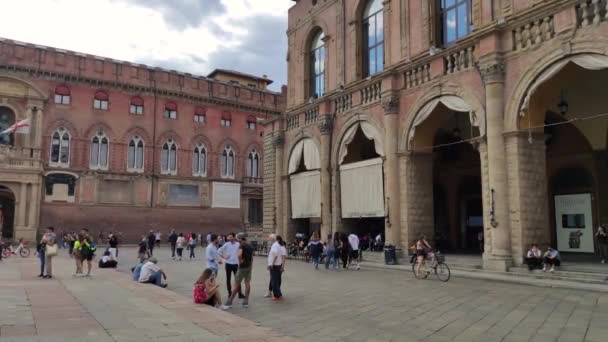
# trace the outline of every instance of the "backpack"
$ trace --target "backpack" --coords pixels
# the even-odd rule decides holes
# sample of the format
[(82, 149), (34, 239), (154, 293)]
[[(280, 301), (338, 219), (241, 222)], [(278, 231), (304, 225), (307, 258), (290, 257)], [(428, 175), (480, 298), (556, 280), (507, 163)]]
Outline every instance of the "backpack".
[(208, 296), (206, 290), (206, 288), (204, 284), (197, 284), (194, 286), (193, 295), (194, 303), (199, 304), (203, 304), (208, 300)]

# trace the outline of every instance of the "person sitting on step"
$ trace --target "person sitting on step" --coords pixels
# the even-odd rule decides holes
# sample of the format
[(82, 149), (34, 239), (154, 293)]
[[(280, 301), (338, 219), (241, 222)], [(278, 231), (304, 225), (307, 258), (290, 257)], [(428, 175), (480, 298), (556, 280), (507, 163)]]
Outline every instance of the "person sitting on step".
[(561, 263), (559, 252), (551, 247), (552, 246), (548, 246), (546, 251), (544, 255), (544, 260), (543, 272), (547, 272), (546, 271), (549, 265), (551, 266), (550, 271), (550, 272), (554, 272), (556, 266), (559, 267)]
[(528, 266), (529, 271), (533, 271), (535, 269), (539, 269), (542, 267), (543, 261), (542, 253), (537, 244), (532, 244), (530, 249), (527, 253), (525, 260), (525, 264), (529, 265)]

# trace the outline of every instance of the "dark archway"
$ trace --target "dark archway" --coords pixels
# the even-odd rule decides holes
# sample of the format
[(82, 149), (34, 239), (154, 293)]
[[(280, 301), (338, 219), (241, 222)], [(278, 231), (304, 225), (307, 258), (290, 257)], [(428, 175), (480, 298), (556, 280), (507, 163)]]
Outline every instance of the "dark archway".
[(0, 222), (2, 238), (5, 239), (9, 239), (14, 238), (14, 225), (15, 203), (15, 197), (12, 191), (4, 186), (0, 186)]

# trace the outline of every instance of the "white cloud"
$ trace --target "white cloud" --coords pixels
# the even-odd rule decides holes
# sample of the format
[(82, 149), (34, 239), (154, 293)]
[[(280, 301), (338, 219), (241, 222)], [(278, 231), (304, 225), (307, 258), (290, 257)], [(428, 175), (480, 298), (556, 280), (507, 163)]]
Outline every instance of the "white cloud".
[[(285, 0), (221, 0), (223, 4), (218, 4), (218, 0), (24, 0), (15, 0), (3, 5), (6, 14), (0, 22), (0, 35), (6, 38), (93, 54), (123, 60), (146, 63), (198, 74), (205, 74), (215, 68), (223, 68), (222, 59), (216, 57), (224, 52), (249, 54), (251, 51), (240, 51), (238, 47), (247, 47), (247, 38), (259, 36), (258, 27), (263, 27), (270, 38), (263, 42), (269, 44), (283, 44), (285, 35), (287, 10), (292, 2)], [(269, 70), (264, 72), (259, 65), (238, 65), (241, 71), (253, 73), (263, 72), (274, 78), (278, 86), (286, 82), (285, 67), (285, 55), (259, 56), (262, 50), (254, 52), (257, 60), (267, 57)], [(278, 29), (268, 30), (268, 25), (260, 25), (256, 17), (264, 18), (273, 17)], [(276, 51), (277, 47), (272, 45), (271, 50)], [(287, 50), (285, 45), (280, 50)]]

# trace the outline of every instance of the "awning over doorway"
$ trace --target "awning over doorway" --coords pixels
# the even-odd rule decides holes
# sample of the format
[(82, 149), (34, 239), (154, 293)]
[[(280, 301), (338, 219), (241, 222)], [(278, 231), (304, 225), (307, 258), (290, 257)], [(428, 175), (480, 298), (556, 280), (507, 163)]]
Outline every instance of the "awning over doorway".
[(303, 218), (320, 217), (321, 211), (320, 197), (321, 197), (320, 170), (315, 170), (313, 171), (303, 172), (296, 174), (290, 176), (291, 196), (292, 219)]
[(383, 163), (382, 158), (376, 158), (354, 163), (345, 164), (340, 166), (341, 202), (342, 218), (380, 217), (384, 217), (385, 213), (383, 179)]
[(288, 173), (291, 174), (297, 171), (298, 167), (301, 162), (303, 156), (304, 162), (307, 170), (315, 170), (320, 168), (320, 158), (318, 149), (316, 145), (312, 139), (303, 139), (296, 144), (293, 149), (289, 160), (289, 164)]
[(352, 142), (359, 127), (360, 127), (363, 133), (368, 139), (373, 140), (376, 153), (381, 156), (385, 156), (383, 147), (382, 136), (375, 127), (369, 123), (364, 121), (359, 121), (358, 123), (352, 126), (348, 129), (344, 135), (340, 148), (339, 155), (339, 164), (342, 164), (348, 152), (348, 145)]
[(528, 109), (531, 97), (540, 86), (546, 81), (561, 71), (565, 66), (571, 62), (583, 68), (591, 70), (599, 70), (608, 68), (608, 56), (596, 54), (583, 54), (566, 58), (554, 64), (539, 75), (529, 88), (526, 94), (520, 109), (520, 116)]
[(485, 135), (484, 129), (472, 108), (460, 97), (452, 95), (443, 95), (430, 101), (419, 110), (416, 116), (409, 132), (408, 140), (411, 144), (415, 135), (416, 128), (420, 125), (431, 115), (434, 110), (440, 103), (451, 110), (459, 112), (468, 112), (470, 120), (472, 126), (479, 127), (481, 135)]

